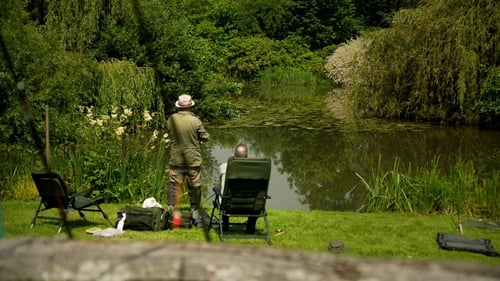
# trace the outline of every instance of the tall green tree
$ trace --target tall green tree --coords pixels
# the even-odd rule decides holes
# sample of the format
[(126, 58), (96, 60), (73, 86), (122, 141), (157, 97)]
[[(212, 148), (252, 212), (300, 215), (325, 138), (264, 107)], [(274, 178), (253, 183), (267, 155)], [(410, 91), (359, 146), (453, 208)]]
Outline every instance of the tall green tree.
[[(24, 123), (27, 109), (41, 128), (45, 104), (53, 109), (52, 118), (59, 121), (53, 123), (54, 129), (52, 133), (54, 139), (62, 141), (77, 137), (72, 134), (78, 125), (75, 121), (75, 110), (78, 105), (89, 104), (96, 95), (99, 76), (96, 63), (84, 54), (66, 51), (56, 38), (48, 34), (42, 34), (36, 22), (32, 22), (22, 3), (18, 1), (5, 0), (4, 7), (0, 15), (1, 32), (8, 56), (4, 55), (0, 61), (0, 75), (4, 78), (0, 84), (1, 90), (4, 95), (1, 105), (1, 136), (3, 143), (24, 142), (31, 142), (30, 130)], [(19, 97), (15, 83), (20, 81), (24, 83), (25, 102), (29, 107), (21, 107)], [(7, 67), (8, 63), (12, 64), (15, 75)]]
[(366, 63), (360, 70), (362, 74), (353, 90), (359, 109), (368, 109), (374, 114), (380, 116), (422, 120), (433, 120), (446, 123), (478, 124), (481, 102), (486, 98), (485, 83), (489, 70), (499, 66), (500, 58), (500, 28), (500, 6), (497, 1), (491, 0), (468, 1), (462, 0), (435, 0), (422, 7), (411, 10), (402, 10), (395, 15), (391, 28), (373, 33), (372, 42), (366, 55)]
[(289, 23), (286, 29), (288, 33), (292, 33), (303, 38), (308, 42), (311, 49), (316, 50), (321, 49), (327, 46), (343, 42), (356, 36), (359, 28), (357, 20), (355, 19), (354, 8), (350, 0), (293, 0), (293, 3), (288, 11), (289, 12), (287, 16)]
[(355, 7), (356, 16), (362, 19), (365, 24), (369, 26), (389, 27), (391, 20), (392, 16), (399, 10), (403, 8), (416, 8), (421, 1), (421, 0), (373, 0), (369, 1), (361, 0), (352, 0)]
[[(276, 40), (282, 40), (289, 36), (303, 37), (313, 51), (342, 42), (355, 36), (359, 29), (359, 23), (355, 15), (355, 10), (350, 0), (337, 0), (333, 1), (317, 0), (308, 1), (302, 0), (253, 1), (247, 0), (238, 1), (234, 0), (212, 0), (213, 8), (208, 14), (215, 27), (223, 28), (226, 33), (231, 33), (235, 36), (263, 36)], [(200, 11), (194, 5), (192, 11)]]
[(239, 17), (237, 25), (240, 32), (245, 35), (257, 35), (262, 34), (269, 38), (281, 40), (285, 38), (288, 34), (286, 29), (288, 20), (287, 15), (288, 17), (287, 11), (292, 5), (292, 0), (278, 0), (274, 1), (258, 0), (243, 0), (239, 2), (238, 17)]
[(198, 99), (202, 99), (202, 86), (208, 72), (204, 68), (207, 64), (206, 58), (207, 46), (198, 37), (194, 36), (192, 26), (188, 21), (182, 1), (171, 0), (167, 1), (155, 0), (151, 1), (93, 0), (79, 1), (47, 2), (47, 14), (44, 29), (46, 33), (58, 38), (69, 51), (85, 53), (92, 56), (98, 61), (114, 59), (131, 61), (139, 67), (153, 67), (156, 71), (155, 77), (157, 84), (162, 86), (157, 89), (158, 98), (163, 100), (167, 107), (162, 110), (168, 113), (171, 109), (170, 105), (180, 93), (188, 92)]

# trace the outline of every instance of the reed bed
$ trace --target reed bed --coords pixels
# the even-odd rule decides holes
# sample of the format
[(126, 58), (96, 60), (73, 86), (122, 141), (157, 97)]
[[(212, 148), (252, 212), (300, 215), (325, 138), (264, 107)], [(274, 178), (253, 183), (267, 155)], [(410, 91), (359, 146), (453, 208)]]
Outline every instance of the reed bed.
[(372, 172), (371, 178), (366, 178), (357, 174), (367, 191), (366, 203), (365, 208), (369, 211), (391, 211), (409, 213), (455, 215), (459, 218), (464, 217), (500, 219), (500, 195), (499, 191), (500, 185), (500, 172), (496, 171), (489, 176), (485, 176), (475, 168), (472, 162), (458, 162), (453, 165), (448, 172), (444, 172), (439, 165), (439, 159), (434, 159), (422, 167), (414, 168), (410, 165), (401, 169), (399, 159), (395, 159), (392, 170), (384, 171), (379, 164)]

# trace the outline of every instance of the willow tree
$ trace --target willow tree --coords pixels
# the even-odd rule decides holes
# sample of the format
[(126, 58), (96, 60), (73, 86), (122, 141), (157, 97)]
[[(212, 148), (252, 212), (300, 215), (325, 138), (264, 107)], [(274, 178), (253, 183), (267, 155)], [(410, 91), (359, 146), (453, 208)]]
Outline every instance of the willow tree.
[[(24, 85), (24, 97), (22, 102), (28, 104), (28, 108), (36, 123), (41, 131), (46, 104), (51, 110), (51, 139), (62, 142), (79, 137), (74, 135), (75, 130), (78, 126), (78, 115), (75, 111), (76, 105), (89, 103), (98, 91), (97, 86), (99, 75), (96, 63), (81, 53), (68, 51), (52, 36), (44, 32), (40, 25), (35, 22), (31, 21), (23, 3), (15, 0), (5, 0), (0, 15), (0, 31), (6, 51), (0, 60), (0, 92), (2, 92), (2, 102), (0, 102), (0, 130), (2, 143), (7, 144), (27, 142), (32, 144), (30, 128), (26, 125), (25, 118), (27, 109), (21, 107), (19, 99), (20, 95), (16, 90), (16, 83), (22, 81)], [(14, 73), (8, 68), (9, 63), (13, 66)]]
[(359, 70), (359, 78), (351, 88), (357, 109), (382, 117), (394, 117), (418, 120), (430, 120), (447, 123), (475, 124), (479, 121), (480, 103), (486, 98), (485, 83), (489, 71), (498, 66), (500, 61), (500, 7), (496, 0), (480, 0), (476, 1), (456, 0), (431, 0), (425, 5), (416, 9), (402, 10), (395, 15), (390, 28), (370, 34), (371, 43), (365, 55), (365, 63)]

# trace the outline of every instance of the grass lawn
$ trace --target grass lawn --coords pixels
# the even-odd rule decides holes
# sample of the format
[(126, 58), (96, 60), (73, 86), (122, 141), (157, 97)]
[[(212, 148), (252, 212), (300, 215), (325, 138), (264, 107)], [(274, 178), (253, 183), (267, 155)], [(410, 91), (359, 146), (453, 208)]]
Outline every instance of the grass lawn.
[[(340, 255), (356, 257), (399, 258), (405, 259), (456, 260), (492, 264), (500, 264), (500, 257), (489, 257), (481, 254), (456, 251), (441, 250), (436, 243), (437, 232), (460, 234), (456, 225), (456, 217), (430, 215), (426, 216), (411, 214), (314, 211), (276, 210), (268, 210), (273, 243), (272, 247), (285, 248), (309, 252), (327, 252), (326, 248), (330, 240), (342, 240), (349, 251)], [(35, 227), (30, 229), (31, 220), (38, 205), (37, 201), (24, 202), (18, 201), (5, 201), (0, 204), (3, 218), (3, 233), (5, 237), (66, 237), (64, 230), (57, 234), (58, 222), (39, 219)], [(202, 228), (185, 228), (155, 232), (145, 232), (128, 230), (122, 235), (110, 238), (115, 241), (133, 240), (175, 242), (206, 242)], [(86, 233), (86, 229), (93, 227), (105, 228), (110, 227), (99, 213), (86, 213), (87, 221), (82, 220), (77, 213), (73, 212), (68, 217), (74, 239), (83, 240), (104, 239)], [(475, 238), (489, 238), (496, 249), (500, 251), (500, 231), (482, 228), (465, 227), (464, 236)], [(251, 245), (261, 247), (268, 247), (264, 239), (231, 239), (224, 243)], [(125, 204), (101, 204), (104, 210), (109, 216), (113, 223), (117, 217), (116, 213)], [(210, 230), (211, 243), (220, 243), (216, 230)], [(258, 232), (264, 230), (264, 222), (259, 218), (257, 225)], [(278, 236), (274, 235), (275, 229), (282, 229), (287, 232)], [(211, 213), (211, 206), (206, 206), (207, 213)], [(51, 210), (52, 214), (57, 215), (57, 210)]]

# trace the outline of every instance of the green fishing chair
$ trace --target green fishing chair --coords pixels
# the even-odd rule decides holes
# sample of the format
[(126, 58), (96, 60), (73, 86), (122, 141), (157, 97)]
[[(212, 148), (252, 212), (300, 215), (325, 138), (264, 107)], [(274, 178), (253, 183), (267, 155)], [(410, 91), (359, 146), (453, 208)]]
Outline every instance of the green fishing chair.
[(88, 190), (76, 193), (77, 192), (69, 192), (67, 187), (61, 175), (56, 172), (32, 172), (32, 177), (41, 199), (31, 223), (31, 229), (35, 226), (37, 219), (55, 220), (60, 222), (58, 232), (59, 234), (63, 226), (63, 222), (61, 216), (52, 216), (46, 215), (46, 211), (54, 208), (61, 209), (68, 214), (73, 210), (77, 211), (79, 213), (80, 217), (86, 220), (83, 212), (100, 212), (107, 221), (112, 225), (107, 214), (101, 209), (100, 204), (105, 200), (101, 197), (93, 198), (86, 197), (92, 190)]
[[(242, 158), (230, 157), (227, 162), (227, 167), (224, 187), (222, 193), (220, 187), (214, 188), (215, 196), (213, 202), (213, 207), (210, 218), (209, 226), (216, 226), (219, 232), (219, 237), (222, 242), (228, 238), (257, 238), (266, 239), (268, 244), (272, 244), (269, 227), (268, 216), (266, 209), (266, 201), (270, 198), (268, 191), (271, 169), (271, 160), (267, 158)], [(236, 222), (231, 222), (231, 218), (237, 217), (245, 217), (256, 220), (261, 217), (265, 220), (265, 232), (258, 230), (253, 233), (237, 232), (233, 229), (226, 229), (230, 226), (239, 225), (246, 225), (246, 223)], [(223, 216), (228, 218), (228, 225), (223, 225)]]

